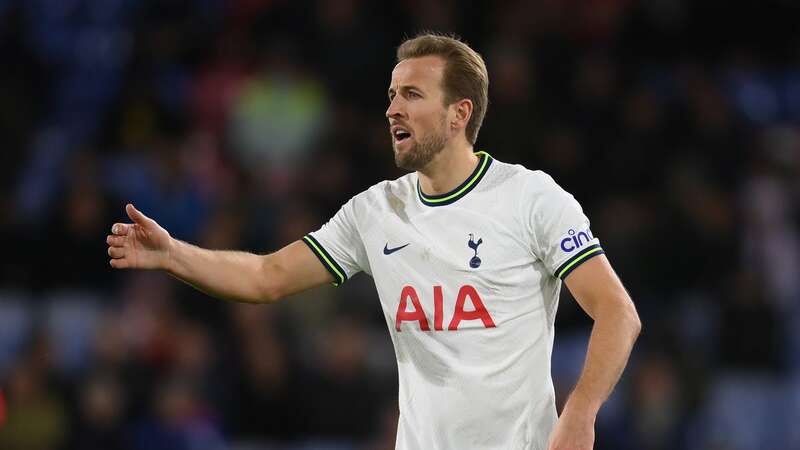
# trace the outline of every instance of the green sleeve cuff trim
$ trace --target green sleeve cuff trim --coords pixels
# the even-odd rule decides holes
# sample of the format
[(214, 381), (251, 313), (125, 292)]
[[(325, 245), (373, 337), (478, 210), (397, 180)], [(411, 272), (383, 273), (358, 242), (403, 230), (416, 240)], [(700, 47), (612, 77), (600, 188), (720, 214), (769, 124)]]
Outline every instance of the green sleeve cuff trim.
[(309, 234), (303, 237), (303, 241), (312, 251), (322, 264), (333, 276), (334, 280), (333, 285), (338, 287), (347, 280), (347, 277), (344, 270), (339, 265), (314, 237)]
[(558, 278), (563, 279), (576, 268), (589, 259), (600, 254), (604, 254), (603, 250), (599, 244), (595, 244), (588, 247), (565, 262), (557, 269), (555, 273)]

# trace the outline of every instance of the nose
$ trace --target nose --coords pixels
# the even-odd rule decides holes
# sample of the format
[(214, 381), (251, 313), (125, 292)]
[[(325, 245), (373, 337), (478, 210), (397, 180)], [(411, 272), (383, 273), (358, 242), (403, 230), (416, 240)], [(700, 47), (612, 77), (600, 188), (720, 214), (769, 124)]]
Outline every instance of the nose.
[(402, 107), (402, 100), (400, 95), (396, 95), (390, 102), (385, 114), (387, 118), (394, 118), (403, 117), (404, 111)]

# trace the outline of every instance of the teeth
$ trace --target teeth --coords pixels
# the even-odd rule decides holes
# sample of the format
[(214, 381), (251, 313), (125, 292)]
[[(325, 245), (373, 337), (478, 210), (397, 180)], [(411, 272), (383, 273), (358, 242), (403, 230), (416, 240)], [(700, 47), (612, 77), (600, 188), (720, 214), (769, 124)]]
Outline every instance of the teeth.
[(401, 127), (396, 127), (392, 130), (390, 130), (390, 133), (395, 141), (400, 141), (410, 137), (411, 133), (405, 129)]

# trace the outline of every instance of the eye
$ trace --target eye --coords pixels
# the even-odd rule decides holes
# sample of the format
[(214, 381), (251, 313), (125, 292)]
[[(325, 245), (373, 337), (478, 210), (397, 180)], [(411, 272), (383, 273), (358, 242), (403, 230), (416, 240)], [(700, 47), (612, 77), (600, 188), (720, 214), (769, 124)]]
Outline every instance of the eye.
[(410, 98), (421, 98), (421, 96), (418, 92), (414, 91), (410, 91), (408, 95), (409, 95)]

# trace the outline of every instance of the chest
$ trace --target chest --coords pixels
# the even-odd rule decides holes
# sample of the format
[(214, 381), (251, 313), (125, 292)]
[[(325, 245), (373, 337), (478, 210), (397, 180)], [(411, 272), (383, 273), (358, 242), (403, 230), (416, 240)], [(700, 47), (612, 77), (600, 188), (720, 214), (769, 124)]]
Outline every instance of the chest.
[(403, 278), (402, 274), (416, 274), (433, 282), (455, 282), (494, 283), (500, 285), (511, 281), (516, 276), (513, 269), (533, 263), (534, 259), (524, 234), (515, 225), (510, 217), (461, 208), (444, 211), (435, 210), (409, 217), (385, 214), (365, 239), (367, 253), (374, 276), (390, 273)]
[(406, 218), (400, 215), (387, 214), (364, 240), (372, 272), (390, 326), (400, 333), (405, 322), (411, 322), (413, 326), (406, 326), (407, 330), (424, 331), (452, 331), (468, 328), (494, 328), (534, 307), (529, 297), (535, 292), (540, 275), (536, 268), (536, 259), (524, 234), (515, 224), (512, 217), (463, 208), (458, 210), (433, 211)]

